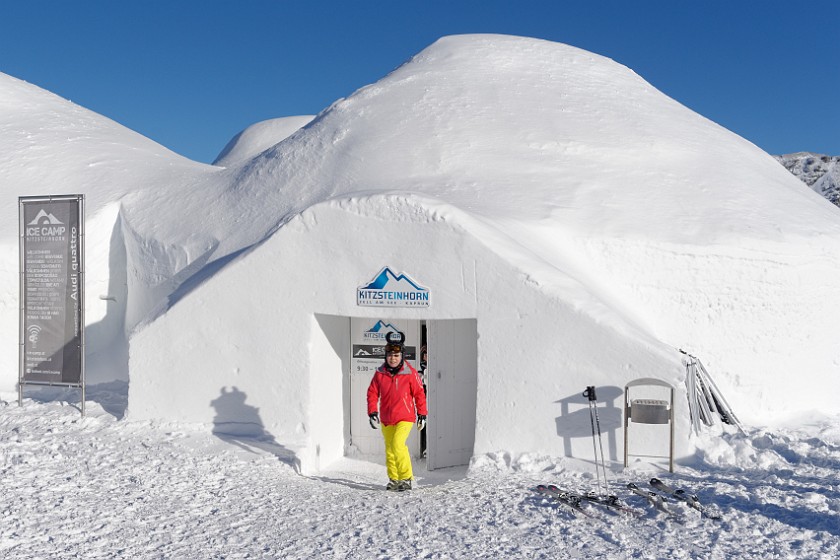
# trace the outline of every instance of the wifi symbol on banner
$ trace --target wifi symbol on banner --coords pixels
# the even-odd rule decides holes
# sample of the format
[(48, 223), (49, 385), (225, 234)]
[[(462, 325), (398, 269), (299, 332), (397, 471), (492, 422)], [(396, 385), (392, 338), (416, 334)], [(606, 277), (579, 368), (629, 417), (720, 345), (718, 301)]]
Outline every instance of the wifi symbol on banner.
[(40, 332), (42, 331), (42, 326), (35, 324), (28, 326), (27, 331), (29, 334), (28, 340), (34, 345), (37, 345)]

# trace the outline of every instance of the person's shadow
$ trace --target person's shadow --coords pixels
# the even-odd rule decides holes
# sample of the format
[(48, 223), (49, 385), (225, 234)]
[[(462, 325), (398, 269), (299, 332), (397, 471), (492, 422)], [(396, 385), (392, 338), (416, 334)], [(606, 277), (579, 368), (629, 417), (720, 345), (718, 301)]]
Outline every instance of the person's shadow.
[(283, 462), (290, 465), (299, 475), (301, 471), (299, 459), (295, 453), (277, 442), (272, 434), (266, 431), (259, 414), (259, 409), (246, 403), (247, 395), (234, 386), (230, 391), (226, 386), (222, 388), (220, 396), (210, 402), (215, 411), (212, 433), (221, 440), (232, 444), (252, 453), (257, 453), (261, 451), (270, 453)]

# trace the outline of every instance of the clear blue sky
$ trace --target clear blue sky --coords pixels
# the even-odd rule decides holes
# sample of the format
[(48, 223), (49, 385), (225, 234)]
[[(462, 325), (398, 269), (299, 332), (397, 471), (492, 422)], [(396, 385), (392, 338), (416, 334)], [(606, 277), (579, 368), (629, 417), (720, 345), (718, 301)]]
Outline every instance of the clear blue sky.
[(629, 67), (666, 94), (775, 155), (803, 150), (840, 156), (840, 1), (722, 0), (580, 0), (450, 1), (196, 0), (21, 0), (4, 2), (0, 14), (0, 71), (44, 88), (114, 120), (196, 161), (211, 162), (234, 135), (253, 123), (276, 117), (317, 113), (337, 99), (375, 81), (442, 36), (463, 33), (501, 33), (536, 37), (573, 45), (611, 58)]

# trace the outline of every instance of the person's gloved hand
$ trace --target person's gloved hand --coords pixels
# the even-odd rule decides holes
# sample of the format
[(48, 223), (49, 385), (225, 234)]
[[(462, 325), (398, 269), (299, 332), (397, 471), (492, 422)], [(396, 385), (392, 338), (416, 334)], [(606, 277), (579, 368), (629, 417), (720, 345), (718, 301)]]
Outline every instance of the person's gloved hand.
[(417, 426), (418, 430), (422, 430), (425, 428), (426, 424), (426, 416), (424, 415), (418, 415), (417, 418)]
[(369, 414), (369, 422), (372, 429), (378, 429), (380, 425), (380, 423), (379, 416), (377, 412), (374, 412)]

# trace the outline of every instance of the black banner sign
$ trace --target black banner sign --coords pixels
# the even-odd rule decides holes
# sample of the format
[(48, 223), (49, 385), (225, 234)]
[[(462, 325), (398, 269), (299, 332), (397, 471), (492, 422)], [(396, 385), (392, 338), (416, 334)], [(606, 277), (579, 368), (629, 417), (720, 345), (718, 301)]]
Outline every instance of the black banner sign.
[[(366, 358), (375, 359), (373, 358), (384, 360), (385, 356), (385, 345), (375, 345), (353, 344), (352, 347), (352, 358)], [(412, 346), (405, 346), (404, 359), (409, 360), (416, 360), (416, 347)]]
[(31, 382), (65, 385), (81, 385), (83, 380), (83, 195), (47, 197), (23, 197), (19, 198), (20, 216), (21, 292), (21, 383)]

